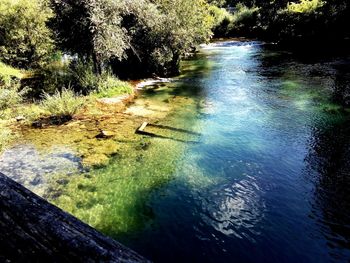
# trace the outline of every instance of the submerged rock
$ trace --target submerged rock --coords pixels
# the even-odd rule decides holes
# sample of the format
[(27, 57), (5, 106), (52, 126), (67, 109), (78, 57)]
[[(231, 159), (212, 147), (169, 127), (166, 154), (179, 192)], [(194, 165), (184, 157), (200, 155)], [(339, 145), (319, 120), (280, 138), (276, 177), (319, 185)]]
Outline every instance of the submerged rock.
[(109, 161), (109, 157), (106, 155), (102, 153), (97, 153), (99, 154), (93, 154), (83, 159), (83, 163), (84, 167), (88, 168), (99, 167), (105, 166), (108, 165)]

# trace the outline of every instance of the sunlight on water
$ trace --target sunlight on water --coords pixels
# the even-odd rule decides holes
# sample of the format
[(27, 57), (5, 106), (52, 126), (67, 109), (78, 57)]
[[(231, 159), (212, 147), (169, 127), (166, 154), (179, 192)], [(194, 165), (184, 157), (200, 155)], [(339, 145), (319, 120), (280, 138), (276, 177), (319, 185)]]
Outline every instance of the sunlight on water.
[[(100, 140), (95, 138), (97, 129), (94, 121), (75, 125), (79, 132), (73, 133), (73, 127), (25, 131), (21, 143), (3, 154), (0, 160), (0, 168), (14, 174), (14, 179), (35, 190), (40, 185), (38, 192), (54, 203), (105, 233), (120, 240), (156, 262), (229, 262), (233, 259), (240, 262), (286, 262), (314, 262), (345, 261), (350, 257), (348, 215), (350, 201), (348, 192), (349, 180), (350, 138), (348, 109), (338, 102), (337, 86), (349, 85), (340, 81), (350, 74), (348, 70), (340, 71), (337, 61), (304, 63), (288, 52), (278, 51), (263, 43), (253, 41), (247, 42), (228, 41), (204, 45), (196, 58), (182, 62), (182, 74), (169, 83), (156, 83), (143, 87), (136, 102), (128, 108), (125, 115), (104, 120), (98, 125), (116, 132), (114, 139)], [(134, 131), (144, 121), (151, 123), (145, 130), (157, 135), (153, 137), (135, 135)], [(86, 157), (92, 159), (100, 156), (105, 161), (102, 166), (83, 168)], [(17, 165), (19, 159), (28, 159), (23, 164)], [(54, 162), (58, 162), (54, 169), (48, 168)], [(62, 167), (73, 171), (68, 174)], [(38, 186), (30, 185), (37, 180)]]

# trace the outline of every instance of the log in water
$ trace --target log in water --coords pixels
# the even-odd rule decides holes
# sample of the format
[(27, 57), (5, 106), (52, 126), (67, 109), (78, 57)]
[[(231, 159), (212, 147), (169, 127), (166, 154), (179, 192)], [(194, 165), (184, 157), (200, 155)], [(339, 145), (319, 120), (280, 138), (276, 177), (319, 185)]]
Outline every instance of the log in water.
[(134, 252), (110, 238), (104, 236), (99, 232), (70, 215), (37, 196), (25, 188), (4, 175), (0, 173), (0, 262), (149, 262)]

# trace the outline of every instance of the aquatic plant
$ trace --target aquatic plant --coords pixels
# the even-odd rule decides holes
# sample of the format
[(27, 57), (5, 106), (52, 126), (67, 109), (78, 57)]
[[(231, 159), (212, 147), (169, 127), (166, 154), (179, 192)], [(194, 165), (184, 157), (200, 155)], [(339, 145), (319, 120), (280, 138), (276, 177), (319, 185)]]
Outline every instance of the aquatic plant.
[(41, 106), (53, 116), (72, 116), (83, 106), (84, 102), (83, 98), (75, 94), (73, 90), (69, 89), (63, 88), (61, 92), (57, 91), (52, 95), (48, 94), (49, 93), (44, 93), (43, 97), (43, 101), (41, 102)]
[[(176, 167), (177, 159), (183, 147), (180, 144), (173, 142), (158, 141), (155, 148), (151, 146), (142, 150), (142, 145), (146, 141), (140, 141), (134, 143), (125, 145), (121, 154), (115, 157), (110, 161), (109, 165), (103, 168), (92, 169), (89, 173), (77, 175), (69, 178), (69, 182), (66, 186), (52, 185), (62, 193), (58, 199), (52, 199), (51, 201), (63, 209), (73, 214), (79, 218), (103, 232), (112, 236), (119, 236), (125, 233), (134, 231), (145, 225), (152, 216), (152, 212), (148, 210), (145, 205), (152, 191), (170, 181)], [(141, 151), (135, 150), (140, 146)]]

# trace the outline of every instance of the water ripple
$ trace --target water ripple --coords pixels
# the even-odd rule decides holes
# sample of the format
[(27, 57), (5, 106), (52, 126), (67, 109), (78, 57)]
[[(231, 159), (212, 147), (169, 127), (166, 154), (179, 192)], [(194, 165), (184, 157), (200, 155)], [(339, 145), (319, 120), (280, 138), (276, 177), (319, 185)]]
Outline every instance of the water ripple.
[(245, 179), (234, 183), (230, 185), (226, 185), (217, 189), (211, 190), (210, 196), (216, 197), (208, 201), (204, 201), (202, 207), (204, 212), (202, 218), (207, 224), (212, 226), (217, 231), (227, 236), (234, 236), (241, 239), (247, 239), (253, 241), (256, 236), (259, 235), (259, 231), (254, 227), (260, 222), (264, 215), (265, 205), (262, 195), (262, 191), (256, 181), (252, 177), (248, 177)]

